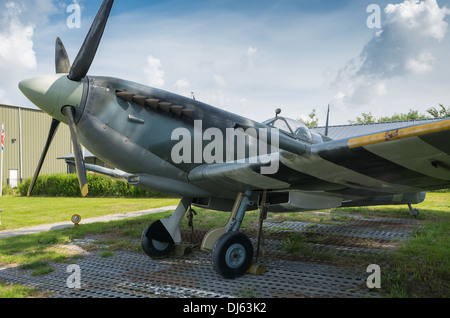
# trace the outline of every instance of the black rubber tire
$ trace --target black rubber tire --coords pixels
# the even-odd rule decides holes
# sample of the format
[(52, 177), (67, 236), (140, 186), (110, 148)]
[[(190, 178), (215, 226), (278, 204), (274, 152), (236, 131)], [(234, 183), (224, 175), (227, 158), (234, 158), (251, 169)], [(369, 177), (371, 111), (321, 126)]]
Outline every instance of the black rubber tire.
[(153, 223), (148, 225), (146, 229), (143, 231), (141, 239), (141, 245), (145, 253), (150, 257), (155, 259), (159, 259), (168, 257), (170, 253), (174, 248), (175, 244), (174, 244), (173, 240), (169, 240), (169, 242), (165, 242), (159, 241), (153, 238), (150, 228), (155, 224)]
[(243, 275), (251, 265), (253, 257), (253, 246), (250, 240), (245, 234), (238, 232), (228, 232), (218, 239), (214, 247), (212, 254), (212, 259), (216, 272), (226, 279), (232, 279)]

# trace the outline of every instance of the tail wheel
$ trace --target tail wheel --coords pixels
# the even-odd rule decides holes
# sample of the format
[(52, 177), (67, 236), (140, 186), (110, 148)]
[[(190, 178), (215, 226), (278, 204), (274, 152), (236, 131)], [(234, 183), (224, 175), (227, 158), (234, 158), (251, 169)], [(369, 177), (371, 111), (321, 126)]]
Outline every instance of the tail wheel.
[(225, 278), (229, 278), (230, 279), (238, 277), (244, 274), (251, 265), (253, 257), (253, 247), (251, 242), (245, 234), (238, 232), (229, 232), (220, 237), (215, 245), (212, 253), (213, 263), (216, 270), (219, 274)]

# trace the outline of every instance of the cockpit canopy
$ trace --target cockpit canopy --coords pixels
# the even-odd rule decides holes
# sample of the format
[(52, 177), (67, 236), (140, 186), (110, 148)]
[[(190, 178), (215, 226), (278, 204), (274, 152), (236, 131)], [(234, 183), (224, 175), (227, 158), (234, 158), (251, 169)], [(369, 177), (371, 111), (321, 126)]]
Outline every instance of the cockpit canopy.
[(299, 121), (292, 119), (279, 116), (268, 120), (263, 123), (271, 127), (276, 128), (293, 138), (308, 142), (309, 143), (323, 143), (322, 137), (318, 134), (311, 132), (309, 128), (304, 124)]

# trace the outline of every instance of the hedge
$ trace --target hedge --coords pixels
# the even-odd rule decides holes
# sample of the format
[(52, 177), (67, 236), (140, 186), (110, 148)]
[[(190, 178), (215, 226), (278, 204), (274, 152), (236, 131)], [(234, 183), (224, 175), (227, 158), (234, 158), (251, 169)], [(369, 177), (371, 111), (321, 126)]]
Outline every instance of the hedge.
[[(89, 190), (88, 196), (93, 197), (169, 197), (166, 195), (141, 189), (124, 182), (94, 175), (88, 173), (87, 177)], [(76, 174), (54, 174), (50, 175), (39, 176), (33, 190), (33, 196), (49, 196), (56, 197), (60, 196), (69, 197), (78, 197), (82, 195), (79, 186), (78, 179)], [(31, 177), (19, 185), (18, 189), (21, 196), (26, 196), (31, 182)]]
[[(134, 186), (130, 186), (128, 183), (99, 176), (90, 174), (87, 175), (89, 190), (88, 196), (93, 197), (156, 197), (160, 198), (165, 197), (169, 197), (169, 195), (149, 191), (138, 188)], [(76, 174), (55, 174), (53, 175), (47, 175), (38, 177), (36, 184), (33, 190), (33, 196), (51, 196), (78, 197), (82, 195), (79, 187), (78, 179)], [(31, 177), (17, 187), (21, 196), (26, 196), (31, 182)], [(442, 189), (434, 192), (450, 192), (450, 189)]]

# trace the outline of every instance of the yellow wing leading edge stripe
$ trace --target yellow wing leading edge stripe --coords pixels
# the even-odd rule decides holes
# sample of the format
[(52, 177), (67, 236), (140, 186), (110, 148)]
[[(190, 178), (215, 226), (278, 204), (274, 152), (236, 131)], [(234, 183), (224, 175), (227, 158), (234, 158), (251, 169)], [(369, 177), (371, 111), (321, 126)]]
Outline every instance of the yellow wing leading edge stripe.
[(352, 149), (369, 145), (384, 142), (392, 141), (411, 137), (418, 136), (440, 132), (450, 130), (450, 119), (447, 120), (421, 125), (399, 129), (387, 132), (379, 133), (371, 135), (350, 139), (348, 142), (348, 147)]

